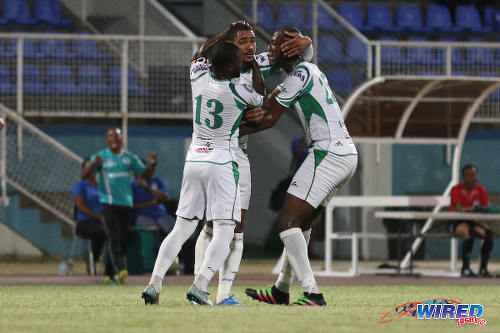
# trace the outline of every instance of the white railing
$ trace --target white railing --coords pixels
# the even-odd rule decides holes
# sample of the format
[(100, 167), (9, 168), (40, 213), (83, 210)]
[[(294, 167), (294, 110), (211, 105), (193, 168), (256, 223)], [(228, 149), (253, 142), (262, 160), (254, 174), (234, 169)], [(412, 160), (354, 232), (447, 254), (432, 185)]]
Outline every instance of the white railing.
[(73, 212), (74, 203), (70, 191), (72, 186), (79, 178), (81, 167), (82, 159), (67, 148), (41, 131), (15, 112), (0, 103), (0, 116), (4, 119), (6, 124), (1, 136), (0, 152), (2, 203), (8, 205), (7, 184), (11, 186), (66, 223), (74, 227)]

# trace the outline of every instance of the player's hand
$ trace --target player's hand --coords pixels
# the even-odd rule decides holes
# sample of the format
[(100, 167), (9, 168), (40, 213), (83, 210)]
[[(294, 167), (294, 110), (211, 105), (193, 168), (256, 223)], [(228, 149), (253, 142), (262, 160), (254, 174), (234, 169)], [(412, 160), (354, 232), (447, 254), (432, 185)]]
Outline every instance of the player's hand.
[(284, 34), (288, 37), (293, 38), (281, 44), (281, 49), (284, 55), (288, 57), (292, 57), (302, 52), (306, 49), (311, 45), (311, 41), (309, 37), (305, 36), (295, 32), (291, 32), (285, 31)]
[(253, 108), (245, 111), (245, 115), (244, 116), (247, 123), (247, 124), (252, 125), (259, 125), (262, 120), (264, 116), (264, 111), (260, 108)]
[(93, 166), (97, 166), (101, 164), (102, 162), (102, 158), (103, 160), (102, 156), (98, 155), (97, 155), (92, 163)]
[(148, 157), (149, 157), (149, 160), (151, 164), (156, 165), (157, 163), (157, 153), (153, 152), (151, 153), (150, 153)]

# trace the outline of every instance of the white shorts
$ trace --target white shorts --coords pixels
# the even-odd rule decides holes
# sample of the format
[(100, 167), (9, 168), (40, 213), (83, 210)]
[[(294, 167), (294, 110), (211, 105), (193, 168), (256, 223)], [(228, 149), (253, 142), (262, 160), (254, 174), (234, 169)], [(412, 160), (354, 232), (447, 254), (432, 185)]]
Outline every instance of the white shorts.
[(309, 154), (294, 176), (287, 192), (307, 202), (316, 208), (321, 204), (325, 206), (334, 194), (336, 190), (341, 188), (352, 176), (356, 169), (358, 158), (357, 154), (339, 155), (327, 151), (309, 149)]
[(217, 220), (233, 220), (239, 222), (241, 221), (241, 214), (240, 197), (238, 183), (238, 170), (235, 162), (220, 163), (197, 161), (186, 161), (184, 168), (182, 184), (179, 203), (176, 215), (189, 219), (197, 218), (201, 220), (205, 215), (206, 221)]
[(240, 196), (241, 208), (242, 209), (248, 210), (251, 194), (251, 176), (250, 163), (248, 157), (241, 148), (238, 148), (236, 152), (236, 162), (238, 163), (239, 179)]

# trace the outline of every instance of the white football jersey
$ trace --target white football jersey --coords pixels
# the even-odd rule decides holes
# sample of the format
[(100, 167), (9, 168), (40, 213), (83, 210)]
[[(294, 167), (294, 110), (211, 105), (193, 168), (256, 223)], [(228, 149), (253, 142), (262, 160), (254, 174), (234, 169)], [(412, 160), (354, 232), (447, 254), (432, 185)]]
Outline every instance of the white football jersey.
[(214, 147), (228, 148), (237, 146), (240, 122), (244, 111), (247, 107), (258, 107), (262, 106), (263, 100), (263, 96), (254, 91), (252, 85), (247, 85), (235, 83), (228, 80), (218, 80), (212, 74), (204, 58), (200, 58), (192, 63), (190, 74), (192, 90), (193, 110), (193, 139), (210, 140)]
[(342, 113), (338, 104), (329, 86), (327, 78), (318, 68), (315, 64), (303, 61), (297, 63), (292, 71), (278, 87), (280, 92), (276, 97), (277, 102), (286, 107), (291, 107), (293, 104), (299, 112), (308, 140), (317, 149), (327, 150), (339, 154), (349, 154), (356, 153), (356, 149), (353, 145), (343, 119)]

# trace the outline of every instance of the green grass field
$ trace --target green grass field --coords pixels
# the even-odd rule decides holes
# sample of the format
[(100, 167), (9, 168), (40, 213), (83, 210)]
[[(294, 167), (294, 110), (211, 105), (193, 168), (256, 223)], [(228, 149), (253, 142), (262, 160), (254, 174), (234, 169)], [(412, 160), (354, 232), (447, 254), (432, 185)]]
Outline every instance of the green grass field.
[[(347, 286), (321, 287), (329, 306), (321, 308), (312, 308), (273, 306), (252, 301), (243, 294), (244, 286), (233, 287), (237, 299), (245, 304), (240, 307), (194, 307), (185, 301), (186, 286), (165, 286), (158, 306), (145, 306), (140, 297), (143, 286), (97, 286), (0, 286), (0, 332), (209, 332), (406, 332), (455, 332), (459, 330), (478, 330), (482, 332), (500, 332), (500, 286), (437, 287), (433, 286)], [(459, 328), (454, 320), (419, 320), (406, 316), (384, 324), (378, 323), (379, 313), (388, 312), (398, 305), (411, 301), (423, 301), (433, 298), (450, 298), (462, 303), (478, 303), (484, 306), (484, 318), (487, 323), (485, 328), (470, 324)], [(294, 286), (292, 298), (298, 297), (300, 289)], [(209, 291), (214, 295), (215, 290), (212, 286)]]

